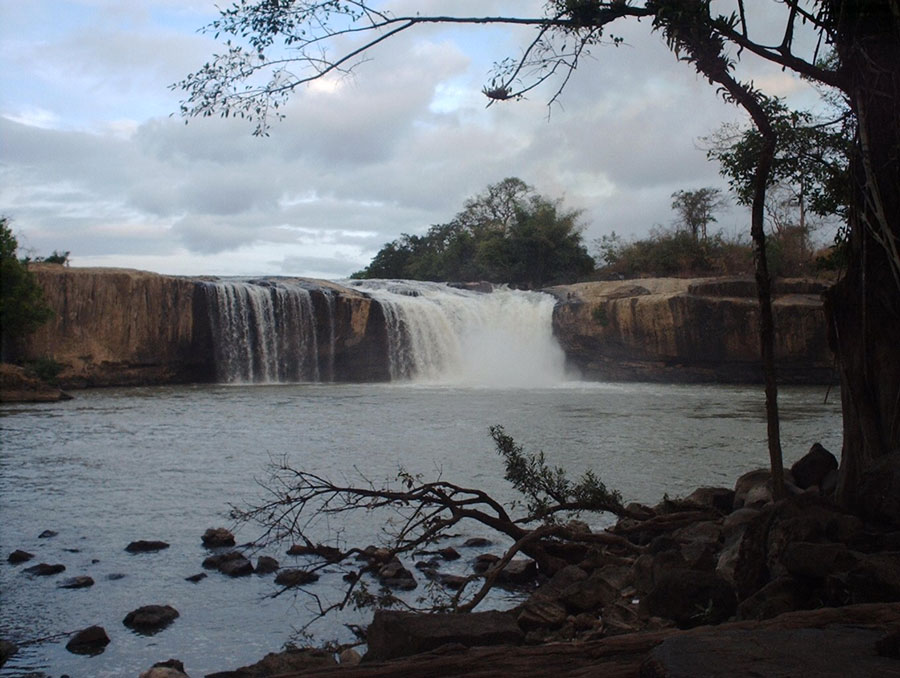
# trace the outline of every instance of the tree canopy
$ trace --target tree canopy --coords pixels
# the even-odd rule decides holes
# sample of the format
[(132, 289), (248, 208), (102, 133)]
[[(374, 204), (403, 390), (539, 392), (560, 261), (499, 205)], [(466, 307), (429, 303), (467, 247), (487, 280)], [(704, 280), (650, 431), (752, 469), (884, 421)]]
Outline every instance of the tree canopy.
[(368, 267), (354, 274), (353, 278), (396, 278), (439, 281), (487, 281), (536, 288), (551, 284), (573, 282), (593, 271), (593, 260), (583, 245), (578, 210), (564, 210), (559, 201), (547, 200), (518, 178), (506, 178), (467, 201), (464, 208), (450, 222), (433, 226), (422, 236), (406, 234), (382, 247)]
[(2, 333), (2, 358), (5, 362), (13, 357), (20, 341), (52, 316), (52, 311), (44, 301), (42, 289), (24, 263), (17, 258), (18, 243), (7, 217), (0, 217), (0, 326)]
[[(900, 449), (900, 362), (897, 358), (895, 337), (900, 336), (900, 0), (652, 0), (545, 0), (541, 16), (465, 16), (437, 13), (394, 14), (367, 0), (238, 0), (206, 29), (227, 38), (225, 51), (175, 85), (186, 92), (181, 111), (188, 116), (235, 115), (252, 119), (257, 134), (265, 134), (280, 107), (297, 87), (323, 77), (347, 72), (366, 59), (368, 50), (398, 34), (426, 24), (512, 24), (534, 27), (534, 36), (518, 57), (500, 61), (484, 91), (490, 102), (517, 99), (543, 82), (555, 81), (554, 102), (589, 52), (600, 44), (616, 21), (646, 19), (678, 59), (695, 68), (724, 98), (744, 109), (760, 135), (750, 180), (751, 230), (756, 255), (760, 310), (760, 344), (766, 373), (770, 450), (773, 473), (781, 471), (773, 361), (774, 331), (764, 229), (766, 198), (781, 138), (767, 104), (772, 97), (753, 84), (744, 65), (758, 59), (773, 64), (836, 92), (845, 102), (852, 125), (852, 143), (849, 152), (850, 193), (847, 212), (848, 266), (845, 278), (828, 293), (827, 306), (832, 345), (840, 367), (844, 405), (844, 447), (839, 492), (846, 505), (865, 509), (864, 476), (889, 453)], [(752, 21), (760, 6), (772, 11), (781, 23), (780, 41), (767, 23)]]

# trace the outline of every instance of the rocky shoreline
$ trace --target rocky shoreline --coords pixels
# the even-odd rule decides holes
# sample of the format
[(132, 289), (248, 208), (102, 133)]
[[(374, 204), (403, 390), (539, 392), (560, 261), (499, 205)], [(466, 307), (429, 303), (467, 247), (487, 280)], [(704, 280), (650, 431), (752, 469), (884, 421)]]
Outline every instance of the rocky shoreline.
[[(271, 654), (256, 664), (207, 675), (217, 678), (261, 678), (265, 676), (453, 676), (508, 675), (526, 669), (533, 675), (673, 676), (708, 675), (897, 676), (900, 666), (900, 518), (882, 510), (880, 521), (845, 513), (829, 501), (838, 462), (823, 447), (816, 445), (788, 472), (790, 498), (774, 503), (767, 470), (745, 473), (732, 488), (700, 488), (684, 499), (665, 499), (656, 506), (628, 505), (627, 515), (606, 531), (593, 535), (584, 523), (571, 522), (564, 528), (582, 535), (575, 548), (560, 548), (560, 561), (554, 572), (541, 572), (530, 559), (481, 554), (470, 566), (523, 593), (522, 602), (513, 609), (462, 614), (430, 614), (377, 610), (365, 636), (369, 649), (362, 659), (350, 648), (293, 649)], [(419, 562), (402, 562), (393, 553), (372, 547), (360, 551), (365, 576), (394, 591), (414, 587), (421, 578), (452, 589), (462, 578), (440, 572), (443, 563), (460, 558), (458, 546), (450, 543), (437, 551), (419, 554)], [(235, 578), (255, 573), (275, 574), (281, 587), (316, 586), (314, 569), (283, 568), (272, 557), (260, 556), (255, 565), (226, 529), (210, 529), (201, 537), (210, 554), (202, 568)], [(131, 612), (122, 623), (149, 633), (177, 622), (178, 610), (149, 604)], [(97, 653), (110, 641), (101, 626), (81, 630), (66, 646), (72, 652)], [(325, 563), (339, 563), (346, 554), (327, 547), (297, 544), (287, 552)], [(180, 678), (187, 673), (178, 661), (170, 660), (144, 674), (149, 678)], [(141, 540), (125, 547), (134, 553), (166, 549), (166, 542)], [(56, 576), (60, 571), (51, 564), (32, 566), (34, 576)], [(15, 550), (7, 560), (16, 568), (31, 559), (31, 554)]]

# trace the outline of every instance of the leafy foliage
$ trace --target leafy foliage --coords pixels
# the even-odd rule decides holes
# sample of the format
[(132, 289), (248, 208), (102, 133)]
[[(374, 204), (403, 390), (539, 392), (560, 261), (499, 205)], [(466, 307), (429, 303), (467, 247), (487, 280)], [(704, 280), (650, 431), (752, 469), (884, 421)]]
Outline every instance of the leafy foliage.
[(463, 210), (448, 223), (432, 226), (424, 236), (406, 235), (383, 246), (366, 269), (353, 274), (353, 278), (397, 278), (440, 281), (486, 281), (536, 287), (578, 280), (593, 271), (593, 261), (583, 245), (578, 211), (563, 209), (558, 201), (547, 200), (518, 178), (508, 178), (490, 186), (481, 194), (467, 201)]
[(581, 511), (608, 511), (618, 514), (623, 512), (622, 498), (618, 491), (609, 491), (592, 470), (587, 470), (577, 482), (572, 482), (563, 467), (549, 467), (542, 451), (536, 454), (527, 454), (505, 431), (502, 426), (491, 426), (490, 432), (499, 454), (505, 459), (505, 479), (525, 497), (527, 513), (525, 521), (538, 520), (550, 520), (558, 512), (574, 513)]
[(680, 190), (672, 194), (672, 209), (676, 212), (677, 218), (676, 222), (680, 228), (690, 233), (695, 240), (701, 239), (706, 240), (709, 223), (716, 223), (715, 212), (727, 204), (718, 188), (705, 187), (695, 190)]
[(7, 361), (13, 357), (21, 341), (52, 316), (52, 311), (44, 300), (43, 291), (26, 265), (17, 258), (18, 243), (12, 231), (8, 217), (0, 217), (0, 326), (2, 334), (2, 358)]

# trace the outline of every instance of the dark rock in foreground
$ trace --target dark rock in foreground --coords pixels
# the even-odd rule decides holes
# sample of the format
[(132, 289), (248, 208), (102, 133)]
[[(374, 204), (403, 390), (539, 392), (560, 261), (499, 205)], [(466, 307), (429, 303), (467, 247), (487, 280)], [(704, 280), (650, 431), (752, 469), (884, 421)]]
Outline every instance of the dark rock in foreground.
[(316, 649), (302, 649), (292, 648), (280, 653), (270, 653), (257, 663), (234, 670), (207, 674), (205, 678), (266, 678), (272, 676), (291, 676), (317, 669), (338, 666), (332, 652)]
[(132, 553), (139, 553), (154, 552), (169, 548), (169, 544), (163, 541), (147, 540), (139, 540), (129, 543), (125, 550)]
[(170, 659), (165, 661), (155, 663), (151, 669), (140, 674), (139, 678), (189, 678), (185, 672), (184, 665), (180, 660), (174, 659)]
[(278, 561), (276, 559), (269, 556), (260, 556), (257, 561), (255, 572), (258, 574), (270, 574), (274, 572), (277, 572), (280, 566)]
[(8, 659), (14, 655), (18, 651), (18, 647), (14, 643), (4, 640), (0, 640), (0, 668), (4, 665)]
[(429, 651), (448, 644), (459, 644), (467, 646), (479, 646), (505, 644), (520, 644), (525, 636), (517, 623), (515, 613), (511, 611), (500, 612), (494, 611), (464, 614), (431, 614), (423, 615), (406, 612), (377, 610), (367, 634), (368, 648), (365, 661), (390, 659)]
[(9, 563), (14, 564), (19, 564), (31, 560), (35, 555), (18, 549), (9, 554), (7, 559)]
[(66, 644), (66, 649), (70, 652), (77, 654), (93, 655), (101, 653), (110, 642), (108, 635), (103, 627), (95, 625), (78, 631)]
[(180, 615), (173, 607), (166, 605), (147, 605), (139, 608), (128, 613), (124, 619), (123, 624), (132, 629), (141, 633), (154, 633), (163, 629), (173, 622)]

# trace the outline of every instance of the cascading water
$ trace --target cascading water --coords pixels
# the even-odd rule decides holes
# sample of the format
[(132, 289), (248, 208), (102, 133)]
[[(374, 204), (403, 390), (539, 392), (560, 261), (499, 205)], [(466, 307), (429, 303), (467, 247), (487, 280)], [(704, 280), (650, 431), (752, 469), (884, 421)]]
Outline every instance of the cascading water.
[(288, 382), (329, 380), (333, 378), (334, 345), (333, 300), (330, 293), (324, 293), (332, 325), (329, 329), (330, 344), (327, 348), (324, 370), (320, 367), (316, 312), (310, 291), (297, 281), (287, 280), (220, 280), (206, 284), (212, 330), (217, 377), (220, 382)]
[(522, 387), (549, 386), (565, 380), (565, 355), (552, 333), (552, 314), (555, 301), (550, 295), (499, 288), (488, 294), (455, 288), (439, 283), (405, 281), (365, 280), (346, 283), (380, 302), (386, 320), (391, 378), (482, 386)]

